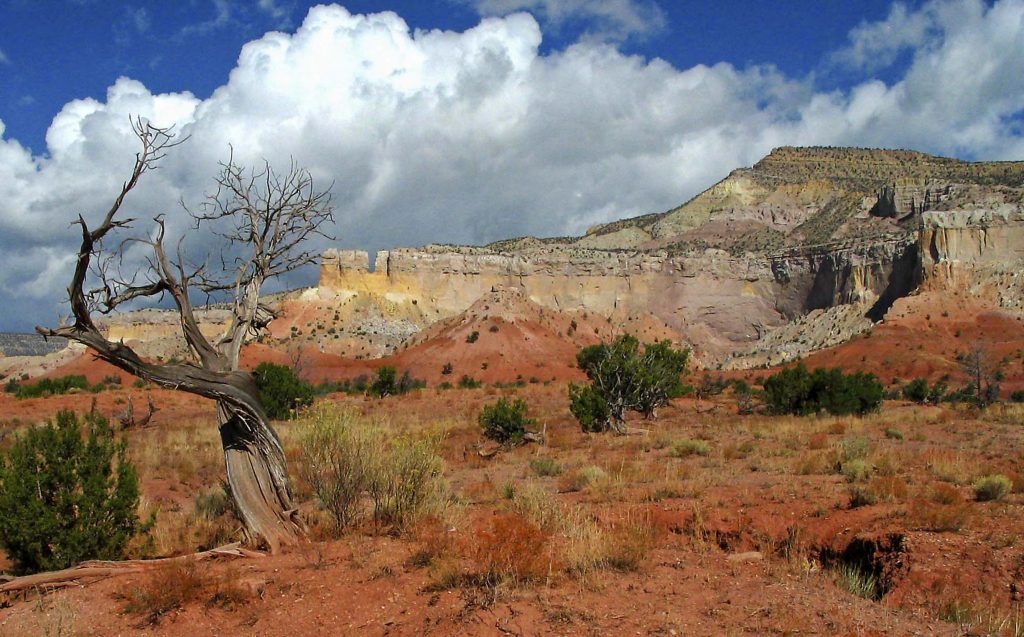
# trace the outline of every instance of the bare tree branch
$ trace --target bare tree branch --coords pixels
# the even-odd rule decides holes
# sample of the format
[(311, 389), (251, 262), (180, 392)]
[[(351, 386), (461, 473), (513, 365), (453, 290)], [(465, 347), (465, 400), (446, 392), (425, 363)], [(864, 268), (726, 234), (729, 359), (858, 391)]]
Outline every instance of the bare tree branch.
[[(278, 175), (266, 160), (259, 170), (245, 170), (229, 158), (216, 179), (217, 188), (193, 217), (196, 224), (211, 224), (227, 243), (221, 260), (228, 277), (219, 279), (209, 273), (205, 265), (188, 267), (180, 240), (173, 260), (164, 247), (165, 223), (158, 215), (151, 238), (130, 238), (104, 252), (102, 242), (112, 231), (130, 228), (133, 220), (117, 218), (126, 197), (170, 149), (182, 143), (169, 128), (158, 128), (136, 117), (131, 125), (142, 146), (131, 174), (99, 225), (91, 230), (81, 215), (76, 222), (83, 233), (73, 276), (68, 290), (74, 324), (52, 328), (36, 327), (40, 334), (76, 340), (93, 350), (99, 358), (155, 384), (216, 400), (229, 483), (249, 537), (265, 541), (272, 550), (294, 541), (304, 527), (292, 506), (283, 447), (264, 412), (252, 374), (238, 370), (240, 351), (245, 338), (266, 327), (275, 314), (259, 300), (264, 282), (312, 261), (313, 253), (299, 249), (300, 244), (315, 235), (325, 236), (320, 227), (333, 220), (329, 191), (316, 191), (311, 175), (292, 161), (288, 174)], [(109, 341), (93, 323), (91, 312), (109, 313), (127, 302), (169, 294), (174, 300), (184, 338), (197, 359), (195, 364), (158, 364), (145, 361), (126, 343)], [(233, 289), (233, 316), (229, 328), (213, 343), (200, 330), (190, 295), (193, 284), (203, 293)], [(126, 278), (120, 271), (128, 246), (136, 244), (150, 247), (144, 283), (137, 282), (138, 272)], [(91, 273), (98, 285), (87, 292), (85, 285)], [(151, 403), (147, 422), (155, 410)], [(229, 259), (230, 252), (242, 253)]]

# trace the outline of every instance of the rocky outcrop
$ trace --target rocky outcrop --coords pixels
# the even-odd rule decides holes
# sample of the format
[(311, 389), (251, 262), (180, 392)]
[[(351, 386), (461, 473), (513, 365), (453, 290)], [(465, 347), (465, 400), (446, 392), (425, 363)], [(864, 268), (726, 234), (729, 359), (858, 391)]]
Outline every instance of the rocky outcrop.
[[(922, 286), (993, 295), (1004, 308), (1024, 309), (1021, 275), (1024, 260), (1024, 162), (970, 163), (907, 151), (822, 148), (778, 148), (752, 167), (735, 170), (725, 179), (676, 209), (597, 226), (579, 238), (515, 238), (483, 246), (431, 245), (382, 251), (373, 256), (357, 250), (328, 250), (323, 256), (318, 287), (278, 298), (280, 317), (271, 324), (270, 341), (284, 347), (314, 347), (327, 353), (354, 358), (375, 358), (389, 355), (417, 340), (429, 327), (464, 312), (494, 290), (518, 289), (529, 303), (570, 317), (574, 316), (643, 335), (670, 335), (693, 346), (704, 364), (738, 366), (781, 362), (848, 339), (884, 317), (894, 302)], [(105, 326), (110, 338), (152, 343), (147, 355), (166, 357), (185, 355), (176, 315), (156, 311), (112, 318)], [(229, 318), (226, 311), (211, 309), (202, 316), (204, 330), (219, 331)]]
[(916, 260), (916, 242), (904, 236), (867, 244), (847, 243), (771, 255), (734, 256), (723, 250), (709, 249), (699, 253), (671, 256), (663, 251), (648, 252), (595, 250), (568, 246), (539, 248), (511, 253), (493, 253), (480, 248), (429, 246), (421, 250), (402, 249), (378, 253), (376, 270), (370, 271), (366, 253), (333, 251), (324, 255), (319, 288), (342, 298), (366, 294), (393, 303), (414, 304), (429, 317), (447, 318), (465, 310), (488, 291), (503, 286), (517, 286), (537, 305), (565, 312), (592, 312), (621, 323), (635, 316), (651, 314), (709, 355), (722, 355), (763, 336), (765, 332), (811, 311), (846, 303), (875, 303), (895, 289), (906, 294), (904, 262)]
[(862, 149), (781, 148), (750, 168), (740, 169), (677, 209), (595, 227), (581, 238), (552, 240), (518, 239), (485, 247), (439, 246), (378, 252), (373, 270), (366, 252), (330, 251), (324, 255), (319, 292), (345, 298), (361, 295), (397, 305), (415, 306), (427, 322), (461, 313), (488, 291), (501, 286), (517, 286), (537, 305), (568, 312), (588, 310), (623, 324), (632, 316), (653, 316), (706, 355), (705, 360), (725, 361), (733, 353), (766, 361), (802, 354), (856, 334), (883, 317), (894, 301), (922, 285), (996, 285), (1010, 307), (1022, 296), (1013, 292), (1024, 244), (1018, 217), (1024, 184), (1024, 162), (970, 163), (911, 152)]
[(928, 289), (943, 289), (995, 296), (1002, 308), (1024, 311), (1024, 205), (1019, 204), (1004, 204), (995, 208), (930, 212), (923, 215), (920, 236), (922, 259), (922, 270)]
[[(123, 341), (131, 345), (140, 355), (157, 360), (184, 359), (189, 355), (188, 347), (183, 336), (179, 316), (176, 311), (157, 309), (146, 309), (105, 317), (96, 322), (108, 340)], [(231, 315), (229, 310), (215, 307), (196, 310), (196, 317), (202, 332), (210, 339), (219, 336), (230, 323)]]

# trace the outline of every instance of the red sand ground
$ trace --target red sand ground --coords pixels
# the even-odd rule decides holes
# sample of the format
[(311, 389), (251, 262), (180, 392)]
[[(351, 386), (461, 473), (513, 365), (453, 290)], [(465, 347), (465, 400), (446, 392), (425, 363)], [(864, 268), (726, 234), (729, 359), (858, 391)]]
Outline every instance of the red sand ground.
[[(346, 378), (390, 363), (437, 384), (443, 363), (453, 363), (453, 383), (464, 373), (485, 380), (510, 380), (505, 373), (559, 382), (513, 390), (424, 390), (398, 399), (335, 398), (367, 416), (395, 423), (446, 423), (446, 477), (462, 501), (466, 522), (452, 533), (465, 539), (474, 521), (506, 509), (502, 485), (539, 483), (565, 506), (580, 504), (603, 525), (640, 510), (658, 530), (651, 550), (634, 573), (602, 569), (581, 580), (555, 569), (548, 580), (493, 591), (469, 585), (434, 591), (432, 572), (409, 558), (423, 546), (415, 532), (393, 537), (364, 529), (334, 541), (314, 542), (276, 556), (201, 565), (204, 575), (243, 582), (245, 591), (231, 604), (195, 600), (152, 624), (125, 610), (124, 592), (152, 582), (152, 573), (117, 578), (0, 608), (0, 635), (53, 635), (60, 620), (74, 625), (75, 635), (447, 635), (792, 634), (907, 635), (1012, 634), (1024, 588), (1024, 496), (1016, 492), (1001, 503), (971, 502), (970, 482), (977, 476), (999, 471), (1024, 484), (1018, 461), (1024, 452), (1023, 411), (1008, 409), (979, 414), (950, 407), (917, 407), (892, 402), (870, 419), (782, 419), (738, 416), (728, 394), (710, 402), (678, 401), (653, 423), (633, 422), (651, 433), (622, 438), (582, 434), (568, 413), (564, 382), (579, 373), (569, 366), (577, 346), (542, 321), (477, 315), (460, 317), (394, 357), (380, 361), (347, 361), (314, 352), (304, 356), (303, 371), (311, 380)], [(980, 345), (1005, 362), (1004, 391), (1022, 387), (1024, 331), (1018, 318), (993, 308), (924, 295), (900, 301), (871, 335), (809, 357), (808, 364), (872, 370), (886, 380), (959, 374), (956, 353)], [(62, 408), (85, 410), (94, 398), (100, 411), (114, 416), (132, 393), (138, 409), (148, 392), (160, 408), (152, 429), (131, 432), (131, 445), (153, 445), (164, 428), (215, 427), (212, 404), (177, 392), (134, 388), (128, 378), (118, 390), (21, 401), (0, 393), (0, 427), (5, 431), (43, 418)], [(547, 447), (525, 447), (484, 461), (475, 454), (480, 435), (474, 421), (482, 405), (504, 394), (524, 397), (549, 435)], [(834, 469), (835, 456), (851, 436), (869, 439), (877, 476), (902, 485), (890, 501), (852, 508), (851, 487)], [(964, 473), (953, 484), (966, 517), (958, 531), (927, 531), (929, 494), (947, 464)], [(558, 478), (535, 477), (528, 461), (537, 455), (550, 457), (567, 470), (595, 463), (617, 478), (606, 490), (564, 491)], [(219, 468), (211, 464), (184, 478), (148, 478), (142, 489), (152, 499), (187, 509), (198, 491), (219, 481)], [(858, 598), (837, 586), (836, 559), (869, 562), (889, 589), (880, 602)], [(674, 458), (668, 453), (674, 439), (705, 439), (712, 449), (707, 457)], [(84, 356), (58, 373), (85, 373), (94, 383), (113, 370)], [(256, 344), (244, 350), (247, 367), (266, 359), (289, 363), (286, 355)], [(737, 557), (756, 549), (763, 558), (746, 561)]]

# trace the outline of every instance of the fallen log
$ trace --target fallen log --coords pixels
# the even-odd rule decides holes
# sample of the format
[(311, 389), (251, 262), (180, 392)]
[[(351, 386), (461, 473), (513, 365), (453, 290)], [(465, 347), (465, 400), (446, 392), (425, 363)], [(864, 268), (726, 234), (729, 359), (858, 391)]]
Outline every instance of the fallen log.
[(145, 560), (106, 561), (87, 561), (67, 569), (38, 573), (14, 578), (0, 579), (0, 599), (5, 600), (18, 593), (36, 590), (43, 592), (71, 586), (83, 586), (112, 576), (135, 573), (158, 566), (179, 561), (194, 560), (200, 561), (209, 559), (242, 557), (246, 558), (263, 557), (263, 553), (242, 548), (240, 542), (236, 542), (198, 553), (174, 557)]

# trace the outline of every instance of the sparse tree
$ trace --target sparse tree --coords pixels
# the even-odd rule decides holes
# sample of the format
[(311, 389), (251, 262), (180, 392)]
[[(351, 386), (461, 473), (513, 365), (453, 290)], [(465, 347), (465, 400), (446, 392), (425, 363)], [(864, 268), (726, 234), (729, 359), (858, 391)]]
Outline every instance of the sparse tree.
[(984, 407), (996, 402), (999, 398), (1000, 388), (998, 382), (1002, 377), (1001, 363), (988, 353), (982, 345), (974, 344), (966, 353), (962, 353), (957, 357), (961, 367), (969, 379), (968, 387), (978, 405)]
[[(169, 150), (183, 142), (168, 128), (159, 128), (137, 117), (131, 124), (141, 144), (131, 175), (98, 225), (91, 229), (79, 215), (82, 238), (69, 291), (73, 323), (54, 328), (36, 327), (42, 335), (66, 338), (87, 345), (100, 358), (155, 385), (185, 391), (214, 400), (217, 404), (228, 482), (250, 541), (262, 541), (273, 551), (296, 540), (304, 528), (292, 502), (285, 457), (279, 437), (270, 424), (251, 373), (238, 369), (242, 344), (268, 325), (275, 315), (259, 301), (264, 282), (315, 261), (316, 255), (304, 245), (332, 218), (330, 190), (318, 191), (309, 172), (292, 163), (286, 173), (276, 172), (266, 160), (259, 168), (247, 169), (236, 163), (232, 153), (215, 178), (216, 188), (191, 215), (196, 227), (216, 234), (225, 242), (220, 267), (215, 271), (206, 264), (192, 265), (185, 259), (180, 241), (174, 255), (165, 250), (165, 221), (158, 215), (152, 235), (114, 242), (119, 231), (131, 229), (133, 220), (122, 215), (123, 202), (145, 173), (153, 170)], [(109, 341), (94, 324), (93, 314), (107, 314), (130, 302), (167, 296), (173, 300), (192, 359), (183, 363), (161, 364), (145, 361), (125, 343)], [(228, 295), (233, 317), (223, 333), (215, 340), (203, 334), (194, 313), (193, 295)], [(128, 277), (118, 271), (128, 247), (140, 245), (149, 252), (148, 266)]]
[(654, 419), (658, 407), (667, 404), (670, 399), (681, 394), (684, 388), (680, 378), (688, 363), (689, 349), (675, 350), (669, 340), (646, 344), (641, 352), (639, 340), (629, 335), (622, 335), (610, 343), (603, 343), (583, 348), (577, 355), (577, 365), (590, 379), (591, 385), (570, 385), (570, 409), (585, 431), (601, 431), (612, 430), (618, 433), (625, 433), (625, 415), (628, 410), (639, 411), (648, 419)]

